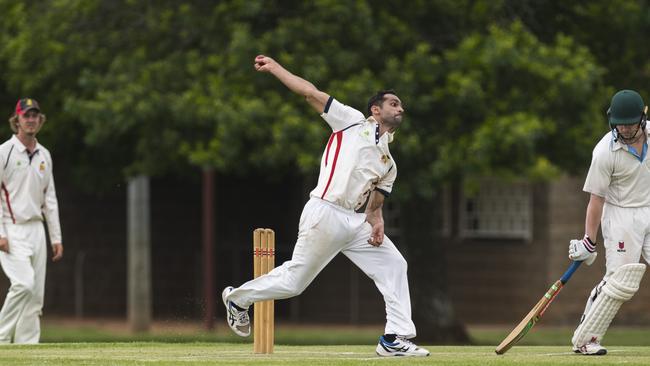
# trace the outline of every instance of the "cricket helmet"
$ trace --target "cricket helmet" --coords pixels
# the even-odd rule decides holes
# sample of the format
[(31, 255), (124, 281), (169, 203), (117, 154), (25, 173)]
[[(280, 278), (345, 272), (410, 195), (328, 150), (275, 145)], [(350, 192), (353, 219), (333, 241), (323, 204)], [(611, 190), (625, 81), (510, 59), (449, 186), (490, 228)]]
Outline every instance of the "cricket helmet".
[(645, 105), (643, 99), (636, 91), (630, 90), (620, 90), (612, 97), (610, 106), (607, 112), (608, 121), (611, 128), (615, 128), (616, 125), (630, 125), (640, 123), (644, 117), (644, 109)]

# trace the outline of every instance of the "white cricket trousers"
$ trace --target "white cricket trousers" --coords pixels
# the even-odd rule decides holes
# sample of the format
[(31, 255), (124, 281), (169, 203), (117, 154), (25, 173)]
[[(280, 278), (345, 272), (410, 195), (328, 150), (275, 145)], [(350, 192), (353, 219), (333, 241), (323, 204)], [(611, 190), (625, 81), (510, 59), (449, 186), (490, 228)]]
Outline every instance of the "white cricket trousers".
[(633, 263), (638, 263), (642, 255), (646, 262), (650, 261), (650, 207), (642, 207), (632, 208), (620, 207), (605, 203), (601, 220), (602, 229), (606, 259), (606, 270), (605, 279), (615, 272), (622, 265)]
[(617, 269), (626, 264), (639, 263), (641, 257), (650, 264), (650, 207), (620, 207), (605, 202), (601, 222), (601, 228), (604, 240), (603, 247), (606, 259), (606, 271), (604, 277), (592, 290), (587, 300), (584, 312), (586, 314), (608, 279)]
[(376, 248), (367, 242), (371, 234), (371, 226), (366, 221), (366, 214), (344, 209), (321, 199), (312, 197), (304, 207), (300, 220), (298, 237), (291, 259), (267, 274), (247, 282), (230, 292), (227, 299), (244, 308), (248, 308), (252, 303), (272, 299), (286, 299), (301, 294), (327, 264), (340, 252), (346, 256), (375, 282), (385, 301), (386, 321), (385, 334), (395, 334), (410, 338), (415, 337), (416, 331), (411, 318), (411, 307), (407, 274), (407, 263), (390, 239), (385, 235), (382, 245)]
[(0, 313), (0, 343), (10, 343), (13, 337), (13, 343), (30, 344), (38, 343), (40, 338), (40, 317), (43, 305), (47, 254), (45, 233), (43, 223), (39, 221), (33, 221), (25, 224), (5, 224), (9, 243), (9, 254), (0, 251), (0, 263), (4, 272), (9, 279), (11, 284)]

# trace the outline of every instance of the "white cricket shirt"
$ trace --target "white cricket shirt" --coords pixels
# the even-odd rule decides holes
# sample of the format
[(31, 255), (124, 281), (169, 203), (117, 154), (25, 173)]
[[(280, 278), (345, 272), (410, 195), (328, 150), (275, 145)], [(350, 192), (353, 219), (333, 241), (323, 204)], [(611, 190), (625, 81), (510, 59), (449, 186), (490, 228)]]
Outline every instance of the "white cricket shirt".
[(376, 189), (386, 196), (390, 194), (397, 175), (397, 167), (390, 153), (388, 145), (392, 140), (392, 134), (388, 133), (379, 136), (379, 124), (370, 116), (367, 120), (360, 111), (345, 105), (330, 97), (324, 111), (321, 116), (331, 127), (333, 132), (329, 139), (322, 157), (319, 177), (317, 186), (309, 195), (328, 201), (346, 209), (357, 210), (364, 205), (372, 191)]
[[(650, 163), (647, 153), (642, 162), (628, 150), (628, 146), (614, 139), (611, 132), (608, 132), (595, 147), (592, 154), (592, 162), (583, 188), (585, 192), (592, 193), (605, 198), (607, 203), (622, 207), (645, 207), (650, 206)], [(649, 132), (646, 128), (646, 137)]]
[(47, 222), (51, 243), (62, 243), (57, 199), (52, 171), (52, 159), (49, 151), (37, 142), (34, 152), (31, 157), (27, 149), (14, 134), (11, 139), (0, 145), (0, 174), (1, 190), (0, 195), (2, 224), (0, 224), (0, 236), (7, 237), (4, 224), (20, 224), (32, 221), (43, 221), (43, 214)]

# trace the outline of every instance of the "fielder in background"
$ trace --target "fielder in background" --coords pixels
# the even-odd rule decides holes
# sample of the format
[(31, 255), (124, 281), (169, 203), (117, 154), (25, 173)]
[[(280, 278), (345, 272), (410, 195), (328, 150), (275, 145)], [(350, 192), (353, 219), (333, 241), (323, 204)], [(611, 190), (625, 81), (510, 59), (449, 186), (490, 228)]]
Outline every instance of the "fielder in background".
[(646, 262), (650, 259), (650, 162), (648, 158), (648, 132), (646, 122), (647, 108), (638, 92), (630, 90), (621, 90), (612, 97), (610, 107), (607, 113), (610, 130), (594, 148), (590, 167), (583, 190), (590, 193), (585, 222), (585, 237), (580, 240), (571, 240), (569, 248), (569, 258), (591, 264), (595, 260), (597, 231), (601, 222), (606, 260), (606, 272), (602, 281), (591, 291), (582, 318), (572, 338), (574, 352), (589, 355), (605, 355), (608, 351), (600, 344), (612, 320), (623, 302), (629, 300), (638, 289), (646, 266), (639, 262), (642, 255)]
[[(383, 296), (386, 306), (386, 319), (385, 334), (380, 337), (376, 352), (381, 356), (428, 356), (429, 352), (408, 340), (416, 336), (416, 330), (412, 320), (406, 261), (389, 238), (385, 236), (382, 209), (385, 197), (391, 193), (397, 169), (387, 146), (393, 139), (393, 133), (401, 124), (404, 111), (400, 100), (394, 91), (382, 91), (370, 98), (367, 107), (368, 118), (361, 112), (343, 104), (317, 88), (311, 83), (289, 72), (271, 58), (262, 55), (255, 57), (254, 64), (256, 71), (271, 73), (292, 91), (304, 97), (329, 125), (333, 131), (323, 153), (318, 183), (305, 206), (300, 219), (298, 237), (291, 259), (267, 274), (250, 281), (237, 288), (227, 287), (222, 295), (227, 311), (227, 323), (239, 336), (249, 336), (250, 326), (247, 310), (252, 303), (273, 299), (283, 299), (299, 295), (338, 253), (342, 253), (372, 279)], [(365, 212), (355, 212), (366, 204)]]
[(52, 261), (58, 261), (63, 257), (63, 251), (57, 201), (52, 171), (52, 159), (48, 150), (38, 143), (36, 136), (46, 120), (45, 115), (41, 113), (39, 105), (34, 99), (26, 98), (18, 101), (15, 112), (9, 120), (11, 128), (15, 133), (11, 138), (0, 146), (1, 217), (0, 230), (0, 263), (11, 284), (0, 314), (0, 343), (13, 343), (29, 344), (38, 343), (40, 338), (40, 317), (43, 307), (47, 252), (43, 216), (47, 222), (53, 253)]

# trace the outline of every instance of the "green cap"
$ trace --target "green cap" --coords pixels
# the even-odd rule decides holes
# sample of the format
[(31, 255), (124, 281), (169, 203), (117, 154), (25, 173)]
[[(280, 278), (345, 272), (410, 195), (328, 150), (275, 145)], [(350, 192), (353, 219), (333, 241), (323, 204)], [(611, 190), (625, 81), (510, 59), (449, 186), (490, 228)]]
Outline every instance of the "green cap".
[(630, 90), (621, 90), (612, 97), (610, 107), (607, 113), (610, 126), (613, 127), (616, 125), (628, 125), (635, 124), (640, 122), (643, 114), (645, 105), (641, 96), (636, 91)]

